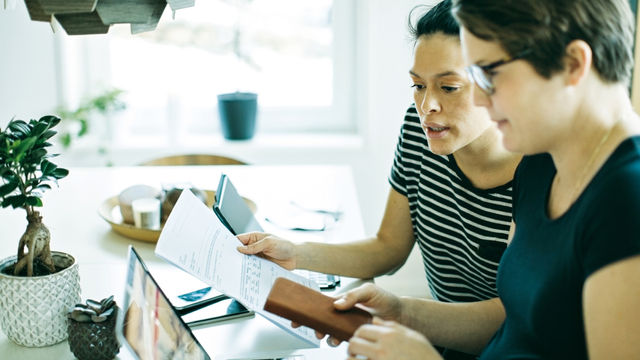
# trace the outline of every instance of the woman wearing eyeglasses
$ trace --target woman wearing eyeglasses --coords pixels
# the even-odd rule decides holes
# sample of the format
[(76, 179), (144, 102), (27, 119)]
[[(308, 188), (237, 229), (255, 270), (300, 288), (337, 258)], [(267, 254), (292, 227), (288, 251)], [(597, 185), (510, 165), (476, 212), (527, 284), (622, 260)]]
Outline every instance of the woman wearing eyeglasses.
[(379, 316), (396, 321), (374, 320), (374, 324), (362, 326), (350, 341), (348, 353), (373, 359), (412, 358), (439, 358), (430, 343), (481, 353), (480, 359), (636, 359), (640, 353), (640, 144), (640, 122), (632, 108), (627, 90), (632, 68), (633, 21), (627, 0), (524, 0), (516, 1), (478, 0), (454, 0), (453, 12), (462, 24), (461, 39), (469, 71), (477, 86), (474, 92), (474, 103), (486, 107), (502, 133), (505, 148), (526, 153), (514, 177), (513, 209), (515, 233), (500, 263), (498, 274), (498, 299), (466, 304), (440, 304), (417, 299), (399, 298), (371, 286), (356, 289), (335, 303), (337, 308), (346, 309), (359, 302), (377, 309)]

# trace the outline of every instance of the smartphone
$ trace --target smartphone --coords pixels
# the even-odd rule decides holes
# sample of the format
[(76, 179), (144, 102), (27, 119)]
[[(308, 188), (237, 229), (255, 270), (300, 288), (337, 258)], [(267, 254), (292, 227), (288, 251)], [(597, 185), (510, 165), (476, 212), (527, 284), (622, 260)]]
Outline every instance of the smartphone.
[(193, 328), (207, 326), (223, 321), (234, 319), (254, 316), (254, 312), (249, 310), (237, 301), (231, 298), (226, 298), (226, 299), (213, 303), (199, 309), (183, 315), (181, 317), (189, 327)]
[(251, 210), (242, 198), (238, 193), (234, 186), (226, 175), (222, 174), (220, 178), (216, 194), (216, 200), (213, 207), (213, 210), (223, 224), (235, 235), (243, 233), (256, 231), (263, 232), (262, 228), (254, 216)]

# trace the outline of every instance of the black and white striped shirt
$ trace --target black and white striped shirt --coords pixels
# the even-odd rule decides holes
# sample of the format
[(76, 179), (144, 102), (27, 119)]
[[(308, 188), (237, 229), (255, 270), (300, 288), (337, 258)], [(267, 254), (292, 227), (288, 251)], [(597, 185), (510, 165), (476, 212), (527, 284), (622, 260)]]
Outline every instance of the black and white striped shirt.
[(463, 302), (483, 300), (497, 296), (496, 279), (498, 263), (506, 245), (511, 220), (512, 194), (512, 182), (490, 189), (476, 189), (458, 167), (452, 155), (444, 156), (433, 154), (429, 149), (415, 106), (411, 106), (407, 111), (399, 138), (389, 182), (394, 189), (408, 198), (414, 234), (421, 251), (429, 287), (434, 298), (442, 301)]

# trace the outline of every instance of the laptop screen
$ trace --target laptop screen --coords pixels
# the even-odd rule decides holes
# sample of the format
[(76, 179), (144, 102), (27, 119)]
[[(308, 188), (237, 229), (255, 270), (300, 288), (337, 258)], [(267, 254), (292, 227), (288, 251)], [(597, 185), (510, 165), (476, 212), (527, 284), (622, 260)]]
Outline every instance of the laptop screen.
[(190, 360), (211, 359), (176, 311), (151, 275), (140, 257), (131, 245), (129, 251), (127, 278), (123, 303), (123, 310), (119, 314), (117, 330), (121, 342), (129, 348), (134, 356), (141, 360), (179, 359)]

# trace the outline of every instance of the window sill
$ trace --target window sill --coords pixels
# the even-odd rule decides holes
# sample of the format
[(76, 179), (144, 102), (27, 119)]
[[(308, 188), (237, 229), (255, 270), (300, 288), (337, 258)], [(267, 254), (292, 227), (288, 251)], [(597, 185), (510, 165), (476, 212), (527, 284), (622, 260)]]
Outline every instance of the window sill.
[(364, 142), (361, 136), (356, 134), (334, 133), (315, 134), (303, 133), (280, 133), (278, 134), (258, 134), (249, 140), (227, 140), (220, 135), (212, 136), (192, 136), (186, 141), (179, 141), (178, 145), (181, 147), (200, 147), (204, 148), (219, 147), (227, 148), (230, 147), (249, 147), (253, 149), (267, 148), (271, 149), (284, 148), (288, 149), (303, 148), (324, 148), (347, 149), (356, 149), (361, 148)]
[(170, 143), (166, 139), (150, 136), (143, 136), (132, 138), (122, 139), (107, 149), (108, 154), (98, 151), (98, 141), (87, 142), (81, 141), (70, 149), (63, 152), (62, 158), (67, 166), (98, 166), (107, 163), (120, 166), (134, 165), (149, 159), (170, 154), (205, 153), (211, 153), (230, 156), (245, 160), (252, 163), (271, 162), (274, 158), (285, 163), (297, 158), (304, 157), (312, 162), (314, 157), (323, 158), (323, 155), (336, 154), (351, 154), (363, 151), (365, 142), (361, 135), (344, 133), (329, 133), (323, 134), (295, 133), (281, 134), (258, 134), (249, 140), (225, 140), (222, 135), (191, 136), (187, 139), (182, 138)]

